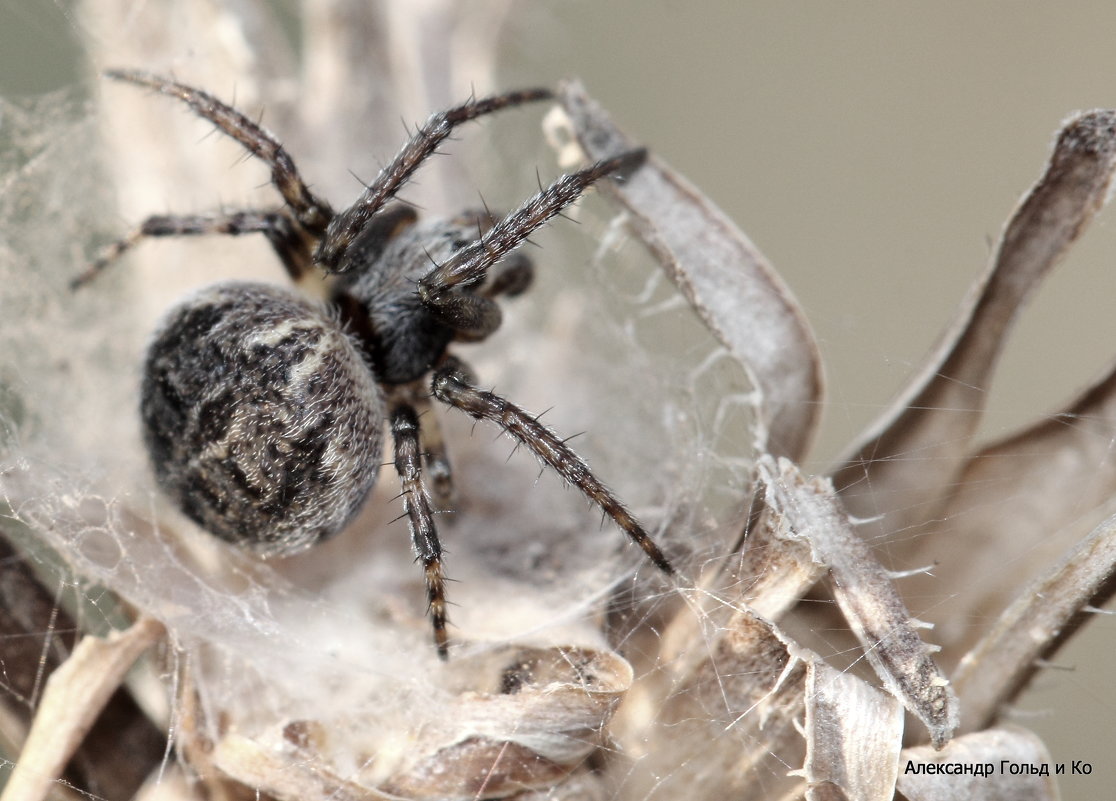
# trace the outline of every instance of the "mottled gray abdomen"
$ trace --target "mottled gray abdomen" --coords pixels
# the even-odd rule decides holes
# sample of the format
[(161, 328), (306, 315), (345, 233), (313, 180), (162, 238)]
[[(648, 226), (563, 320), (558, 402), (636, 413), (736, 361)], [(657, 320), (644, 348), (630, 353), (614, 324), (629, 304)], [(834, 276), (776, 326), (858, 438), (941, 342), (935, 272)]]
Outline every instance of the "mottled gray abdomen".
[(380, 466), (385, 408), (383, 396), (364, 360), (337, 322), (318, 306), (282, 288), (253, 283), (228, 282), (207, 287), (172, 310), (152, 341), (145, 364), (141, 405), (145, 439), (159, 484), (189, 517), (216, 536), (268, 555), (294, 552), (340, 531), (359, 509), (371, 489)]

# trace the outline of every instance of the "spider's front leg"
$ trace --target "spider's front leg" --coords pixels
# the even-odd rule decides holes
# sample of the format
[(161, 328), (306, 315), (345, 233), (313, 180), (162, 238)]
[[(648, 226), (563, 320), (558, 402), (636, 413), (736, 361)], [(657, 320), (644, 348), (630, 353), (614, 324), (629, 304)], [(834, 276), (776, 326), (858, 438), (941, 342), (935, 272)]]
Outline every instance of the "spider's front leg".
[(666, 574), (673, 575), (675, 571), (666, 557), (630, 512), (594, 474), (586, 463), (556, 434), (523, 409), (496, 394), (476, 388), (467, 378), (467, 368), (456, 358), (452, 357), (435, 372), (432, 381), (432, 390), (435, 397), (477, 419), (484, 419), (496, 424), (511, 437), (526, 446), (543, 462), (576, 487), (618, 525), (635, 544), (639, 545), (653, 563)]
[(442, 562), (442, 549), (434, 521), (434, 509), (422, 474), (418, 418), (413, 406), (399, 401), (392, 410), (391, 425), (395, 451), (394, 463), (400, 479), (404, 511), (408, 518), (413, 547), (417, 559), (423, 563), (429, 608), (437, 651), (443, 660), (448, 658), (448, 645), (445, 580)]
[(437, 151), (438, 146), (461, 124), (501, 110), (552, 98), (551, 90), (539, 88), (514, 91), (481, 99), (471, 99), (465, 103), (435, 114), (418, 129), (397, 155), (366, 188), (358, 200), (332, 219), (314, 255), (315, 261), (330, 272), (347, 272), (352, 266), (345, 263), (345, 256), (383, 207), (411, 177), (421, 164)]
[(106, 77), (144, 87), (184, 102), (199, 116), (211, 122), (270, 168), (272, 183), (287, 204), (283, 209), (259, 210), (239, 210), (208, 215), (156, 215), (147, 219), (126, 236), (106, 248), (88, 268), (70, 283), (75, 290), (88, 283), (145, 237), (200, 235), (237, 235), (260, 232), (267, 237), (293, 279), (297, 281), (312, 273), (311, 251), (334, 214), (330, 205), (311, 191), (301, 177), (291, 157), (274, 136), (240, 112), (203, 91), (168, 78), (137, 70), (111, 70), (105, 73)]
[(301, 177), (291, 157), (274, 136), (240, 112), (206, 92), (168, 78), (138, 70), (117, 69), (106, 71), (106, 77), (142, 86), (184, 102), (199, 116), (210, 121), (220, 130), (238, 142), (250, 153), (265, 163), (271, 170), (271, 180), (299, 224), (314, 235), (321, 235), (334, 215), (330, 205), (311, 191)]
[(647, 152), (639, 148), (597, 163), (585, 169), (561, 176), (478, 237), (476, 241), (458, 251), (447, 261), (435, 267), (419, 280), (417, 290), (421, 301), (436, 319), (456, 331), (461, 338), (482, 339), (498, 327), (500, 320), (498, 310), (489, 298), (468, 291), (483, 283), (491, 268), (523, 244), (529, 236), (581, 196), (588, 187), (607, 176), (622, 177), (642, 164)]

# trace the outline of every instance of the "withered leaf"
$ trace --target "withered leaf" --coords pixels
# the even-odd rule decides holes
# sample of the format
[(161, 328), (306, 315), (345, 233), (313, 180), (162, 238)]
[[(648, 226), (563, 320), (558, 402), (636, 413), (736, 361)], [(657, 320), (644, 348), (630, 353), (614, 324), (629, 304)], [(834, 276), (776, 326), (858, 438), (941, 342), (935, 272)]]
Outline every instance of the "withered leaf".
[(865, 651), (865, 655), (887, 689), (927, 726), (933, 744), (940, 749), (950, 738), (958, 720), (957, 702), (947, 680), (938, 669), (890, 578), (863, 541), (852, 529), (852, 524), (827, 479), (808, 479), (788, 460), (762, 456), (757, 463), (758, 472), (767, 489), (767, 505), (785, 521), (784, 536), (809, 542), (815, 561), (829, 569), (835, 586), (835, 596), (844, 616)]
[(550, 787), (566, 779), (598, 745), (616, 707), (633, 680), (629, 663), (610, 652), (589, 649), (506, 647), (455, 660), (447, 680), (455, 694), (440, 718), (406, 735), (406, 743), (371, 741), (359, 744), (365, 728), (363, 720), (299, 721), (283, 725), (281, 733), (269, 732), (250, 742), (243, 736), (222, 739), (213, 762), (232, 779), (291, 801), (306, 797), (349, 796), (367, 789), (369, 796), (445, 801), (508, 797), (527, 790)]
[[(1116, 464), (1111, 457), (1112, 438), (1116, 430), (1116, 370), (1110, 372), (1061, 410), (1008, 437), (985, 446), (968, 459), (941, 518), (948, 521), (948, 544), (936, 536), (923, 537), (911, 558), (917, 563), (935, 563), (937, 575), (949, 578), (951, 593), (934, 610), (940, 616), (939, 641), (955, 660), (974, 645), (982, 632), (962, 621), (997, 618), (1016, 597), (1020, 586), (1043, 575), (1104, 517), (1116, 490)], [(908, 586), (913, 593), (939, 592), (928, 577), (914, 576)], [(1001, 569), (1007, 558), (1012, 561), (1012, 570)]]
[(817, 657), (810, 661), (807, 675), (805, 731), (807, 750), (804, 773), (810, 787), (807, 793), (807, 801), (819, 801), (831, 797), (843, 797), (860, 801), (890, 801), (893, 797), (898, 773), (903, 727), (903, 709), (897, 698), (875, 689), (853, 675), (832, 668)]
[(1001, 704), (1011, 700), (1026, 684), (1034, 672), (1037, 659), (1047, 657), (1073, 632), (1088, 613), (1082, 610), (1089, 604), (1103, 604), (1116, 590), (1116, 520), (1116, 516), (1109, 518), (1074, 548), (1050, 571), (1022, 591), (993, 627), (963, 659), (954, 675), (954, 686), (961, 702), (963, 731), (973, 731), (991, 723), (995, 718)]
[[(643, 166), (621, 183), (608, 182), (601, 188), (629, 213), (631, 227), (720, 342), (749, 373), (762, 396), (760, 415), (767, 434), (766, 447), (773, 453), (799, 459), (805, 454), (817, 427), (823, 383), (819, 352), (812, 332), (790, 291), (746, 235), (718, 208), (662, 160), (650, 154)], [(566, 82), (559, 88), (559, 97), (581, 149), (593, 160), (600, 160), (634, 148), (634, 144), (577, 82)]]
[(892, 403), (888, 411), (855, 442), (832, 476), (839, 491), (854, 486), (871, 487), (871, 492), (844, 493), (851, 513), (864, 517), (881, 515), (880, 530), (893, 531), (921, 523), (939, 511), (937, 502), (958, 477), (985, 404), (993, 372), (1012, 321), (1033, 290), (1080, 235), (1107, 198), (1116, 162), (1116, 111), (1101, 110), (1080, 114), (1068, 121), (1061, 130), (1044, 174), (1022, 201), (1005, 228), (988, 273), (980, 280), (971, 300), (922, 369)]

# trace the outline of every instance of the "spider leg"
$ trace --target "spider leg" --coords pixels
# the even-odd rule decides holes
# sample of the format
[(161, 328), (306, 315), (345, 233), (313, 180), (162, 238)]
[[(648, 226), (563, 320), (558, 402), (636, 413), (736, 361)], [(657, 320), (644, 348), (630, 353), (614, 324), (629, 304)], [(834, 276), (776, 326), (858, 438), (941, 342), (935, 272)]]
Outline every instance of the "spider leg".
[(474, 342), (484, 340), (499, 327), (502, 321), (502, 311), (494, 299), (501, 295), (513, 297), (525, 291), (533, 281), (534, 269), (532, 262), (520, 254), (513, 254), (491, 270), (487, 281), (473, 293), (455, 293), (446, 297), (440, 306), (430, 308), (430, 313), (434, 318), (453, 329), (455, 342)]
[(448, 658), (448, 645), (445, 582), (442, 561), (442, 550), (434, 521), (434, 512), (422, 473), (418, 420), (414, 407), (400, 402), (392, 409), (391, 426), (395, 450), (395, 466), (400, 478), (405, 513), (408, 518), (413, 547), (416, 557), (423, 565), (435, 644), (439, 655), (443, 660)]
[(272, 182), (292, 211), (294, 218), (311, 233), (320, 235), (333, 216), (333, 211), (328, 203), (313, 194), (301, 178), (290, 156), (272, 135), (240, 112), (203, 91), (169, 79), (139, 70), (110, 70), (105, 73), (106, 77), (132, 83), (184, 101), (195, 113), (211, 122), (271, 168)]
[(124, 237), (106, 247), (85, 270), (71, 281), (71, 288), (76, 289), (89, 283), (143, 239), (153, 237), (208, 235), (229, 235), (236, 236), (252, 233), (263, 233), (276, 251), (290, 275), (297, 280), (311, 268), (308, 246), (293, 229), (292, 221), (283, 211), (241, 210), (211, 215), (157, 215), (149, 217)]
[[(514, 297), (520, 295), (530, 287), (534, 277), (534, 265), (527, 256), (519, 253), (509, 256), (490, 268), (487, 278), (481, 285), (474, 288), (474, 294), (491, 299), (501, 296)], [(498, 222), (498, 218), (486, 206), (483, 210), (475, 209), (463, 212), (455, 216), (454, 221), (475, 228), (477, 239), (481, 239)]]
[[(435, 319), (453, 329), (455, 342), (472, 342), (484, 340), (500, 326), (503, 312), (494, 300), (500, 296), (514, 297), (528, 290), (534, 278), (534, 265), (524, 254), (514, 253), (490, 268), (482, 283), (473, 287), (470, 292), (457, 293), (446, 299), (440, 307), (430, 307), (429, 312)], [(497, 221), (489, 211), (467, 212), (463, 218), (476, 227), (478, 239), (482, 239)]]
[(510, 297), (515, 297), (528, 289), (534, 278), (534, 266), (531, 260), (521, 254), (512, 254), (492, 269), (490, 279), (477, 293), (489, 299), (502, 295)]
[(436, 417), (429, 413), (433, 409), (430, 395), (424, 394), (414, 398), (413, 404), (422, 421), (420, 430), (423, 462), (426, 474), (429, 478), (433, 495), (443, 510), (452, 502), (454, 495), (452, 467), (446, 446), (441, 425)]
[(590, 501), (600, 507), (646, 554), (657, 567), (670, 576), (675, 571), (663, 553), (638, 522), (604, 484), (599, 481), (582, 458), (566, 445), (564, 441), (535, 417), (504, 398), (476, 387), (465, 379), (459, 361), (452, 357), (433, 374), (432, 389), (435, 397), (477, 419), (486, 419), (500, 426), (508, 435), (526, 446), (543, 462), (551, 467), (568, 482), (577, 486)]
[(333, 218), (315, 254), (315, 262), (332, 272), (344, 272), (343, 259), (348, 249), (380, 208), (387, 202), (450, 134), (457, 125), (499, 110), (553, 97), (552, 92), (546, 89), (528, 89), (501, 94), (478, 100), (474, 99), (455, 107), (432, 115), (424, 125), (418, 129), (389, 165), (383, 168), (377, 177), (351, 206)]
[(490, 268), (525, 242), (532, 233), (573, 202), (592, 184), (610, 174), (627, 172), (638, 166), (645, 157), (645, 151), (635, 149), (577, 172), (561, 176), (505, 217), (471, 244), (457, 252), (444, 263), (435, 267), (418, 281), (418, 292), (422, 301), (440, 321), (471, 338), (481, 338), (492, 331), (482, 333), (478, 327), (487, 321), (481, 313), (485, 298), (463, 291), (475, 286), (484, 280)]

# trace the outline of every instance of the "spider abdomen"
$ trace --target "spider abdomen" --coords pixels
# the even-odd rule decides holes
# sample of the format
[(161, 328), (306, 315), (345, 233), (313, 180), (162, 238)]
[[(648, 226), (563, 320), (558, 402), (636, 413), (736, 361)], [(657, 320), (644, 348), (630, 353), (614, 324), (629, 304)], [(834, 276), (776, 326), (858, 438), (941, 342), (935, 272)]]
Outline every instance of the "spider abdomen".
[(359, 509), (371, 489), (380, 465), (386, 411), (383, 396), (362, 356), (335, 319), (318, 306), (284, 289), (264, 284), (229, 282), (206, 287), (171, 311), (149, 347), (144, 369), (141, 408), (144, 436), (158, 482), (187, 516), (215, 535), (266, 555), (292, 553), (340, 531)]

